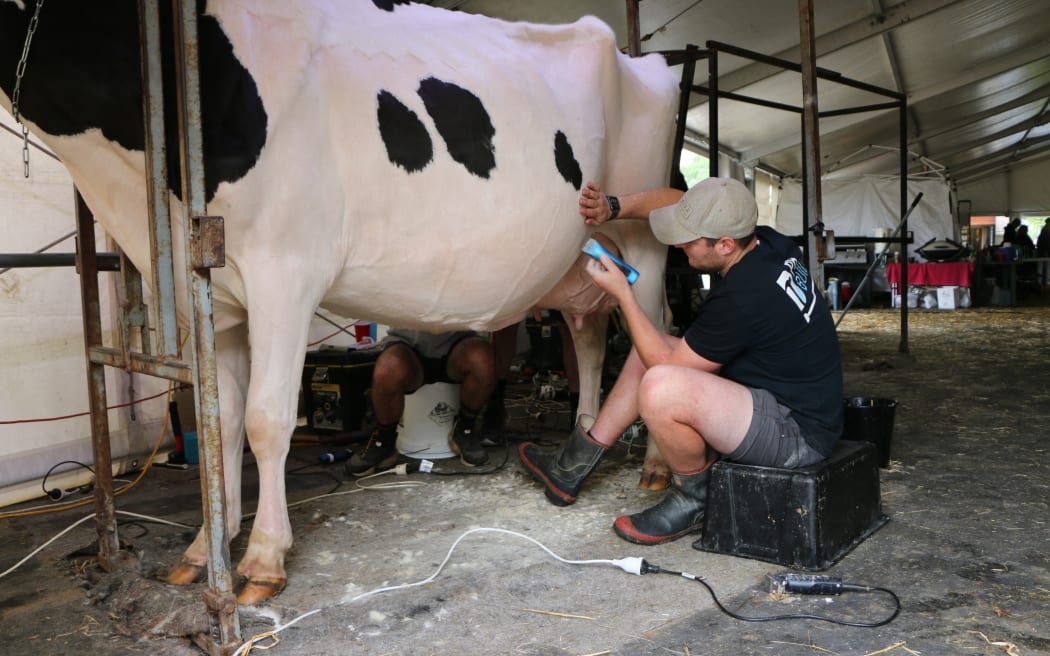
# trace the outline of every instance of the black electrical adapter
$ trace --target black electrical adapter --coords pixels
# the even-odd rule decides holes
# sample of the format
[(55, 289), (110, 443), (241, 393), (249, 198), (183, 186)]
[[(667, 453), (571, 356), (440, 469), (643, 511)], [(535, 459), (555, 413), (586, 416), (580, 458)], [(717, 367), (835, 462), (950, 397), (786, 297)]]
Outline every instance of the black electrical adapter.
[(829, 595), (838, 595), (847, 590), (854, 590), (858, 586), (850, 586), (843, 584), (840, 578), (828, 576), (787, 573), (770, 576), (770, 592), (780, 594)]

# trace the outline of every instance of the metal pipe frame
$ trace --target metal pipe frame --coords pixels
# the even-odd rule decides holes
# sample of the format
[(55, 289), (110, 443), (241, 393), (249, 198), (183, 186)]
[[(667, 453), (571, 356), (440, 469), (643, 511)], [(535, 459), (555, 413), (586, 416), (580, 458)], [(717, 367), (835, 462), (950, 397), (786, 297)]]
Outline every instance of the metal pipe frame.
[[(92, 446), (95, 477), (94, 493), (96, 530), (98, 535), (99, 564), (108, 571), (112, 571), (127, 561), (127, 554), (120, 550), (113, 487), (111, 449), (104, 366), (94, 362), (89, 357), (86, 370), (92, 433)], [(88, 354), (93, 346), (102, 343), (102, 334), (97, 265), (95, 259), (95, 243), (93, 215), (79, 192), (75, 192), (74, 202), (77, 225), (80, 283), (83, 306), (82, 315), (85, 349)]]
[(691, 44), (686, 47), (686, 55), (682, 62), (683, 69), (680, 86), (680, 92), (676, 126), (672, 151), (672, 163), (669, 184), (674, 185), (675, 181), (675, 172), (680, 172), (680, 165), (681, 153), (685, 143), (686, 121), (689, 106), (690, 92), (700, 49), (696, 46)]
[(186, 251), (185, 263), (191, 310), (190, 332), (195, 378), (194, 390), (199, 440), (202, 445), (201, 480), (209, 591), (205, 600), (218, 622), (219, 642), (213, 642), (210, 635), (198, 637), (205, 649), (214, 654), (225, 654), (235, 649), (239, 640), (239, 621), (233, 587), (226, 518), (222, 448), (210, 271), (191, 253), (199, 252), (202, 220), (206, 213), (205, 182), (200, 93), (197, 3), (192, 0), (173, 0), (176, 81), (182, 190), (182, 218)]
[[(707, 48), (784, 69), (802, 73), (803, 69), (802, 64), (741, 48), (720, 42), (710, 40), (705, 43)], [(898, 100), (903, 101), (907, 97), (903, 93), (887, 89), (849, 78), (840, 73), (819, 67), (814, 67), (814, 73), (817, 78), (823, 79)]]
[(152, 257), (151, 287), (156, 308), (158, 353), (175, 358), (179, 352), (172, 243), (171, 219), (169, 207), (167, 153), (161, 53), (161, 40), (158, 10), (154, 2), (144, 3), (140, 0), (139, 5), (141, 71), (143, 95), (143, 113), (145, 124), (145, 169), (148, 182), (146, 186), (150, 243)]
[(159, 7), (153, 0), (139, 0), (146, 143), (148, 205), (152, 277), (157, 303), (159, 356), (152, 353), (148, 313), (143, 299), (141, 275), (126, 257), (119, 255), (123, 296), (119, 312), (119, 346), (106, 348), (102, 343), (97, 262), (92, 214), (78, 191), (76, 195), (78, 269), (80, 273), (96, 485), (94, 489), (100, 564), (109, 570), (129, 558), (119, 547), (114, 500), (104, 366), (113, 366), (193, 385), (202, 446), (201, 479), (209, 588), (204, 598), (217, 624), (217, 642), (213, 631), (197, 637), (198, 645), (213, 656), (227, 656), (237, 649), (240, 639), (226, 522), (224, 484), (209, 264), (192, 254), (200, 250), (200, 225), (207, 225), (209, 246), (221, 241), (213, 229), (222, 219), (205, 216), (205, 204), (196, 2), (172, 2), (182, 182), (184, 244), (193, 357), (190, 362), (179, 360), (169, 200), (163, 103)]
[[(40, 253), (24, 254), (15, 253), (11, 254), (0, 254), (0, 267), (4, 267), (4, 271), (10, 268), (36, 268), (69, 267), (78, 266), (77, 253)], [(120, 254), (112, 252), (101, 252), (93, 254), (97, 271), (120, 271)]]
[[(804, 74), (804, 106), (808, 102), (807, 97), (812, 92), (814, 109), (807, 119), (807, 106), (802, 107), (803, 181), (803, 192), (807, 200), (803, 213), (803, 233), (806, 237), (805, 258), (814, 273), (819, 269), (810, 264), (815, 238), (809, 230), (810, 218), (820, 221), (819, 191), (811, 190), (810, 178), (816, 178), (816, 189), (819, 190), (819, 132), (816, 125), (818, 117), (897, 108), (900, 112), (900, 216), (904, 217), (907, 210), (907, 103), (905, 94), (848, 78), (838, 73), (815, 66), (815, 54), (812, 50), (812, 6), (809, 0), (799, 0), (800, 16), (800, 45), (804, 63), (807, 56), (814, 60), (811, 67), (711, 40), (707, 41), (703, 55), (707, 57), (709, 65), (709, 81), (707, 87), (691, 85), (690, 90), (707, 94), (709, 98), (709, 174), (716, 177), (719, 173), (718, 114), (718, 100), (724, 98), (765, 106), (786, 111), (799, 112), (798, 108), (789, 105), (756, 99), (740, 94), (719, 91), (718, 78), (718, 56), (720, 52), (785, 69), (803, 73), (805, 68), (811, 68), (809, 75), (812, 84), (807, 86)], [(815, 107), (816, 86), (814, 81), (819, 78), (890, 98), (892, 102), (818, 112)], [(908, 354), (908, 317), (907, 304), (902, 301), (899, 351)], [(906, 221), (896, 241), (904, 254), (910, 239)], [(907, 292), (907, 261), (906, 256), (902, 265), (901, 299)], [(686, 60), (688, 54), (677, 51), (673, 54), (676, 62)]]

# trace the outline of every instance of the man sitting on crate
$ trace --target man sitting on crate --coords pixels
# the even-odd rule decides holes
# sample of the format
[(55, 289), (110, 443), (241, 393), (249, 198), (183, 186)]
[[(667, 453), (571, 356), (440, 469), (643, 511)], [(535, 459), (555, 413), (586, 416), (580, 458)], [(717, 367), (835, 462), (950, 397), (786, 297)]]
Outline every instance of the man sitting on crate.
[(691, 267), (716, 276), (713, 287), (683, 339), (663, 334), (643, 315), (621, 270), (605, 257), (590, 265), (589, 272), (597, 284), (617, 299), (633, 340), (633, 349), (597, 418), (583, 417), (560, 450), (551, 454), (528, 442), (519, 447), (519, 457), (530, 474), (545, 486), (547, 498), (556, 505), (570, 505), (604, 453), (640, 415), (672, 471), (673, 485), (661, 503), (634, 515), (617, 517), (613, 528), (623, 539), (640, 544), (659, 544), (702, 529), (711, 466), (720, 454), (739, 463), (789, 468), (808, 466), (829, 456), (842, 432), (842, 372), (836, 331), (825, 299), (815, 288), (796, 243), (768, 227), (756, 227), (758, 210), (752, 193), (737, 180), (714, 178), (701, 181), (686, 193), (673, 189), (655, 189), (618, 198), (606, 196), (591, 182), (581, 194), (580, 211), (586, 223), (597, 226), (616, 217), (648, 219), (657, 239), (685, 251)]
[(394, 465), (399, 457), (396, 447), (398, 423), (405, 409), (405, 395), (413, 393), (425, 384), (444, 382), (461, 385), (459, 410), (448, 438), (449, 446), (466, 466), (484, 465), (488, 460), (488, 455), (474, 426), (480, 411), (495, 388), (495, 363), (492, 345), (476, 333), (469, 330), (436, 334), (392, 328), (381, 343), (384, 347), (375, 364), (372, 381), (371, 400), (377, 423), (364, 451), (353, 454), (346, 467), (347, 471), (355, 476), (365, 476)]

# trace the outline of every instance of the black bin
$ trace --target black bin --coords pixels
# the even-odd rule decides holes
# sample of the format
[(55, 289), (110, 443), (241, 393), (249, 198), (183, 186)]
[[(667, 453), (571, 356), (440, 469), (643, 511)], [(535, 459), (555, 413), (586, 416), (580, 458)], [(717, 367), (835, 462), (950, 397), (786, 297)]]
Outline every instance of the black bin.
[(787, 469), (740, 464), (721, 459), (712, 466), (703, 536), (692, 546), (699, 550), (757, 559), (803, 570), (826, 570), (889, 520), (881, 511), (880, 484), (874, 444), (861, 441), (840, 441), (829, 458), (805, 468)]
[(875, 443), (878, 454), (878, 464), (881, 469), (889, 466), (892, 436), (897, 400), (886, 398), (860, 397), (844, 398), (844, 419), (843, 440), (867, 441)]
[(346, 432), (359, 429), (369, 408), (367, 393), (371, 386), (371, 380), (375, 362), (382, 349), (377, 346), (362, 349), (334, 348), (307, 352), (302, 380), (304, 408), (309, 428), (318, 431)]

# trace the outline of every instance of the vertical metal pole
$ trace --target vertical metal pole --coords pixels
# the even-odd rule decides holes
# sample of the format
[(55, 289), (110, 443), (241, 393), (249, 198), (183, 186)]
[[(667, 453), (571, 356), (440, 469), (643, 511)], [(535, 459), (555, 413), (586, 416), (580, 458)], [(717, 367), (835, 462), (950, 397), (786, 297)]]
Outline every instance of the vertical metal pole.
[[(800, 49), (803, 93), (803, 141), (806, 185), (806, 205), (810, 222), (815, 226), (822, 224), (820, 172), (819, 122), (818, 109), (815, 40), (813, 21), (813, 0), (799, 0)], [(807, 228), (805, 232), (808, 249), (807, 264), (813, 281), (819, 291), (824, 288), (823, 271), (818, 261), (817, 234)]]
[(709, 71), (709, 130), (710, 134), (709, 153), (709, 177), (719, 177), (719, 156), (718, 115), (719, 94), (718, 83), (718, 51), (709, 40), (707, 46), (709, 53), (708, 67)]
[(696, 60), (699, 50), (697, 46), (690, 44), (686, 48), (686, 57), (683, 63), (676, 128), (672, 152), (672, 170), (670, 182), (673, 186), (676, 177), (675, 173), (680, 172), (680, 161), (683, 148), (687, 117), (694, 79), (696, 64)]
[(150, 0), (139, 0), (141, 71), (145, 128), (146, 184), (152, 260), (151, 267), (151, 286), (156, 314), (158, 355), (173, 357), (178, 354), (177, 317), (175, 307), (175, 296), (171, 220), (169, 206), (167, 152), (161, 57), (160, 21), (158, 3)]
[(639, 0), (626, 0), (626, 13), (628, 36), (628, 54), (632, 57), (636, 57), (641, 56), (639, 15)]
[[(801, 182), (803, 198), (802, 208), (802, 235), (806, 237), (802, 246), (804, 258), (811, 275), (816, 276), (818, 272), (822, 275), (823, 271), (822, 267), (815, 257), (811, 260), (811, 254), (815, 252), (813, 247), (814, 243), (809, 239), (811, 222), (811, 208), (808, 203), (810, 178), (808, 172), (808, 159), (803, 156), (801, 164), (802, 178)], [(804, 116), (800, 114), (800, 124), (801, 146), (804, 152), (806, 151), (808, 138)], [(818, 291), (824, 288), (823, 284), (818, 284), (814, 277), (814, 286)], [(817, 262), (814, 266), (811, 262)]]
[(200, 265), (194, 249), (199, 245), (199, 217), (206, 215), (206, 207), (200, 93), (197, 1), (176, 0), (173, 4), (179, 120), (182, 185), (183, 226), (186, 236), (186, 272), (191, 298), (191, 337), (194, 345), (195, 395), (199, 438), (203, 444), (201, 484), (204, 513), (204, 533), (207, 544), (208, 577), (211, 594), (209, 605), (218, 617), (221, 649), (240, 640), (236, 601), (233, 591), (226, 520), (221, 433), (220, 428), (210, 270)]
[(899, 117), (900, 181), (900, 204), (903, 223), (900, 227), (900, 261), (901, 279), (900, 292), (901, 296), (900, 309), (900, 335), (899, 352), (903, 354), (909, 353), (908, 334), (908, 310), (907, 297), (909, 284), (908, 275), (907, 239), (909, 233), (908, 229), (907, 214), (908, 209), (907, 194), (908, 173), (907, 168), (907, 108), (906, 101), (903, 97), (900, 102)]
[(109, 572), (117, 567), (126, 554), (120, 554), (113, 489), (112, 464), (105, 381), (105, 366), (91, 361), (89, 350), (102, 344), (98, 275), (93, 215), (80, 194), (75, 191), (75, 209), (78, 236), (77, 249), (83, 307), (82, 311), (85, 346), (89, 402), (91, 409), (93, 460), (95, 478), (94, 493), (96, 526), (98, 535), (100, 565)]
[[(120, 335), (122, 355), (126, 369), (130, 364), (132, 350), (137, 348), (146, 353), (151, 353), (151, 342), (148, 317), (148, 310), (146, 306), (141, 274), (122, 250), (120, 256), (120, 281), (124, 296), (121, 303), (121, 328)], [(138, 336), (139, 345), (134, 343), (134, 335)]]

